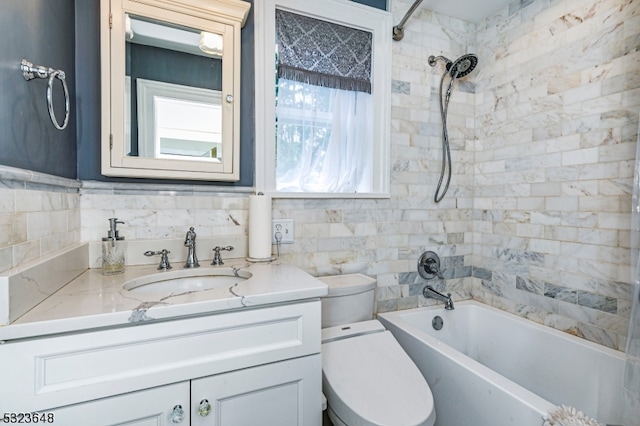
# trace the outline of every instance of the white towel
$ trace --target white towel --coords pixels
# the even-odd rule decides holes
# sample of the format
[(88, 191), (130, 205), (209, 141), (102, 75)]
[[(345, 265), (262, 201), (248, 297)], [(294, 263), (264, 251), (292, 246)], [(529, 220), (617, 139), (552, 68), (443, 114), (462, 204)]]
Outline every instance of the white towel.
[(562, 405), (550, 412), (547, 416), (543, 417), (544, 422), (542, 426), (605, 426), (600, 423), (572, 407)]

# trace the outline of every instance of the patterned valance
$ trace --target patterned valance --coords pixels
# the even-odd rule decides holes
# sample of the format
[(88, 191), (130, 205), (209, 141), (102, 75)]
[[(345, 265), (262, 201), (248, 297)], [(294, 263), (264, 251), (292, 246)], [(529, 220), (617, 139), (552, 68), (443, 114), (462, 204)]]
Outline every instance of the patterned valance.
[(278, 40), (278, 77), (315, 85), (353, 91), (371, 93), (371, 69), (372, 33), (301, 15), (276, 9), (276, 33)]

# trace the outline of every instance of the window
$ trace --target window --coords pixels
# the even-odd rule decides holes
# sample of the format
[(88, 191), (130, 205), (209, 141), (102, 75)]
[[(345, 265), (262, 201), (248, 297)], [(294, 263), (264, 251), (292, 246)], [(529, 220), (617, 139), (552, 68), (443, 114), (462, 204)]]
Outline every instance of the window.
[[(257, 147), (256, 182), (257, 189), (277, 197), (388, 197), (389, 188), (389, 149), (390, 93), (391, 17), (389, 13), (343, 0), (312, 1), (308, 0), (267, 0), (255, 3), (256, 21), (256, 143)], [(315, 63), (323, 63), (322, 54), (330, 51), (334, 58), (328, 58), (331, 66), (340, 66), (340, 58), (362, 51), (367, 54), (357, 59), (357, 66), (368, 63), (370, 77), (364, 78), (350, 69), (332, 76), (314, 69), (301, 78), (299, 70), (307, 65), (291, 64), (290, 59), (281, 58), (294, 43), (281, 33), (282, 16), (296, 20), (294, 24), (284, 25), (291, 28), (304, 20), (303, 25), (315, 25), (343, 31), (337, 39), (348, 41), (340, 47), (327, 31), (308, 31), (322, 36), (303, 40), (305, 55), (311, 52)], [(274, 67), (274, 57), (279, 67), (293, 68), (293, 72)], [(343, 81), (326, 83), (327, 78)], [(351, 34), (362, 38), (350, 40)], [(293, 32), (300, 38), (297, 26)]]
[(208, 160), (219, 162), (222, 155), (222, 116), (220, 91), (148, 80), (138, 78), (137, 82), (138, 110), (139, 123), (139, 155), (144, 157), (159, 158), (175, 158), (196, 161)]

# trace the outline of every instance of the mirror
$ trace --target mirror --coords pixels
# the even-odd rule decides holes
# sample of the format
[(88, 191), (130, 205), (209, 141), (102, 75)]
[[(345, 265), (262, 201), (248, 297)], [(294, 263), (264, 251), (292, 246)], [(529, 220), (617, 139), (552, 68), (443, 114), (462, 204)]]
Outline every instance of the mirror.
[(102, 174), (109, 176), (118, 176), (225, 181), (239, 181), (239, 85), (240, 31), (251, 4), (238, 0), (211, 0), (204, 2), (197, 0), (102, 0), (103, 26), (101, 30), (103, 103)]
[(223, 39), (221, 35), (193, 29), (170, 26), (166, 23), (125, 14), (126, 65), (125, 93), (127, 112), (125, 119), (125, 155), (182, 160), (195, 160), (219, 162), (224, 156), (221, 143), (222, 131), (221, 96)]

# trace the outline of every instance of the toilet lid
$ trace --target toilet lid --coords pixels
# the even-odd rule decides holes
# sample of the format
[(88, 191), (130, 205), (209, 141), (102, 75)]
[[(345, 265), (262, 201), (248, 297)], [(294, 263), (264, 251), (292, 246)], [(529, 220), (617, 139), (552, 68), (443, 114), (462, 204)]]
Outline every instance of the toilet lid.
[(322, 344), (323, 376), (324, 391), (330, 407), (346, 424), (404, 426), (432, 426), (435, 421), (434, 401), (430, 388), (418, 368), (404, 351), (389, 331), (385, 331)]

